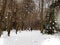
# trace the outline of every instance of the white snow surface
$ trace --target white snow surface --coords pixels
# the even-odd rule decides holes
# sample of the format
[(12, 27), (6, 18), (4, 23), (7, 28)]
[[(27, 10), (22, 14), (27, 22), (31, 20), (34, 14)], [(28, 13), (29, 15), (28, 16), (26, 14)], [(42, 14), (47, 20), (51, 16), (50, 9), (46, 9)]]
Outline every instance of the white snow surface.
[(44, 34), (40, 33), (41, 32), (36, 30), (34, 31), (35, 30), (31, 31), (26, 30), (28, 31), (18, 31), (17, 35), (15, 32), (15, 30), (12, 30), (9, 38), (7, 35), (7, 33), (8, 32), (4, 31), (0, 39), (0, 45), (60, 45), (60, 33), (57, 33), (53, 35)]

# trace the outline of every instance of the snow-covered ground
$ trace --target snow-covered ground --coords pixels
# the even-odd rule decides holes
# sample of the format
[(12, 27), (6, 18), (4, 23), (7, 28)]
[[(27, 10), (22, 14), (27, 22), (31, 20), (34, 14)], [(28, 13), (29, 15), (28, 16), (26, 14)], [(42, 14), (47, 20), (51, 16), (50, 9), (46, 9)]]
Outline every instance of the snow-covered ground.
[(60, 45), (60, 33), (55, 34), (53, 35), (41, 34), (40, 31), (33, 31), (35, 30), (31, 31), (18, 31), (17, 35), (15, 32), (15, 30), (12, 30), (9, 38), (7, 35), (7, 32), (5, 32), (7, 31), (3, 32), (3, 34), (0, 39), (0, 45)]

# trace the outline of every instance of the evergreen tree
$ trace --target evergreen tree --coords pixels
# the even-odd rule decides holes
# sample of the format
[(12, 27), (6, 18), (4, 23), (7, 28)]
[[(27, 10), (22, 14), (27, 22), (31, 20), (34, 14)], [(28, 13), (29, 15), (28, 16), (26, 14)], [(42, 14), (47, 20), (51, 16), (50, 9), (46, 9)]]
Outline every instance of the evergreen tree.
[[(56, 8), (57, 6), (58, 2), (57, 4), (58, 1), (54, 3), (51, 4), (53, 5), (50, 5), (48, 15), (46, 17), (47, 21), (46, 19), (46, 25), (44, 26), (46, 26), (45, 30), (46, 28), (46, 33), (51, 34), (53, 34), (55, 29), (56, 31), (57, 29), (56, 24), (57, 26), (54, 13), (55, 6)], [(55, 13), (56, 13), (56, 12), (55, 11)]]

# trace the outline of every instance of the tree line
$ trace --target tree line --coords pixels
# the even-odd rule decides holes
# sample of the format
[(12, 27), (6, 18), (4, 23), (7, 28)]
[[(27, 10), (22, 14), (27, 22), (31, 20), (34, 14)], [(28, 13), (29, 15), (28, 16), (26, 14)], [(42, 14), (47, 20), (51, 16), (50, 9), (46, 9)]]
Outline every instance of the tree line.
[[(3, 31), (7, 31), (8, 33), (8, 37), (10, 35), (10, 31), (13, 29), (17, 30), (16, 31), (16, 34), (18, 30), (30, 30), (28, 29), (33, 30), (41, 30), (41, 33), (44, 29), (44, 26), (46, 21), (45, 17), (47, 13), (47, 9), (45, 8), (44, 7), (45, 1), (43, 0), (37, 0), (39, 1), (38, 6), (39, 4), (38, 9), (40, 10), (37, 11), (36, 7), (36, 3), (32, 0), (23, 0), (19, 2), (16, 1), (18, 0), (1, 0), (1, 3), (0, 8), (1, 6), (0, 13), (0, 35), (1, 35)], [(49, 2), (48, 0), (46, 1)]]

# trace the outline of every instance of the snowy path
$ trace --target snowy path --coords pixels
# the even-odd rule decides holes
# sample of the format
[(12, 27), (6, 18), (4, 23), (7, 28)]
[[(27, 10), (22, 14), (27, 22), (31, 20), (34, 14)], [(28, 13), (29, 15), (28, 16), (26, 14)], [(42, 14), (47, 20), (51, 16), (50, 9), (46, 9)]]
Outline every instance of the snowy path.
[(52, 35), (41, 34), (40, 31), (31, 31), (33, 32), (29, 31), (22, 31), (20, 32), (19, 30), (18, 34), (15, 34), (15, 30), (11, 31), (11, 35), (10, 33), (11, 36), (9, 37), (7, 36), (7, 32), (3, 32), (3, 34), (0, 39), (0, 45), (60, 45), (60, 33)]

